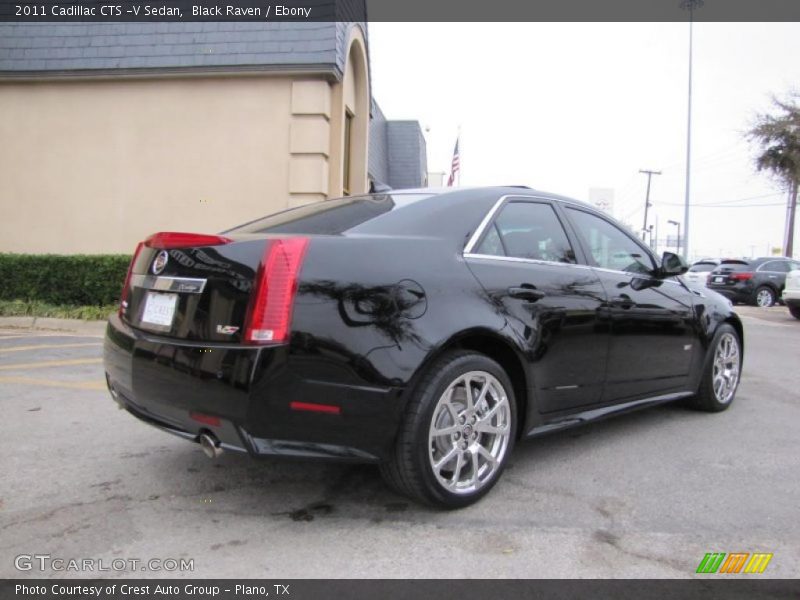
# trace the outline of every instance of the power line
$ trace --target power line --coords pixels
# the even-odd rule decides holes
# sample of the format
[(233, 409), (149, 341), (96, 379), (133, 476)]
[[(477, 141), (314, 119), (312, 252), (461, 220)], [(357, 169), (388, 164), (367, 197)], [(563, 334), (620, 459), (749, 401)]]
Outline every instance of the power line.
[[(705, 206), (703, 207), (720, 206), (724, 207), (735, 203), (777, 196), (782, 196), (784, 192), (780, 192), (776, 193), (773, 193), (761, 195), (753, 196), (718, 202), (702, 203), (693, 203), (692, 206)], [(663, 205), (668, 206), (683, 206), (683, 203), (674, 203), (664, 202)], [(748, 206), (771, 206), (767, 204), (754, 204)]]
[[(757, 208), (780, 206), (785, 207), (787, 203), (783, 202), (783, 203), (758, 204), (740, 205), (720, 205), (716, 204), (710, 205), (696, 204), (692, 204), (692, 207), (705, 208), (742, 208), (759, 207)], [(674, 207), (677, 204), (673, 204)], [(677, 206), (681, 206), (678, 203)]]

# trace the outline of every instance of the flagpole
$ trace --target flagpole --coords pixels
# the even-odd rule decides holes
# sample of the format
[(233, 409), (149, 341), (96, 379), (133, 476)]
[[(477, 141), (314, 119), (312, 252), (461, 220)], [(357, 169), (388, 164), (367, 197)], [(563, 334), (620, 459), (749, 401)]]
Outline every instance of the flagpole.
[(463, 154), (462, 150), (461, 137), (461, 125), (459, 125), (457, 135), (457, 141), (459, 152), (459, 158), (458, 181), (458, 187), (461, 187), (461, 174), (462, 170), (461, 166), (462, 164), (461, 157)]

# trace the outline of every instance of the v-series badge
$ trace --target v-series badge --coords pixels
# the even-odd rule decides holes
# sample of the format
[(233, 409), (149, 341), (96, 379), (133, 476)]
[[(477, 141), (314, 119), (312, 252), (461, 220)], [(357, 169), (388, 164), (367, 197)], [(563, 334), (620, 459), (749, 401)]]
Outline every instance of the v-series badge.
[(224, 325), (217, 325), (216, 330), (217, 333), (227, 335), (231, 335), (237, 332), (240, 328), (236, 326)]

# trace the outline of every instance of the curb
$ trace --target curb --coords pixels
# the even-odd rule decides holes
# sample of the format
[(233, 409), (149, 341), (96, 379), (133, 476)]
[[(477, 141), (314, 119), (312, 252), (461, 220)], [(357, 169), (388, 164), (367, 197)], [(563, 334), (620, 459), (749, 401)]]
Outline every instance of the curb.
[(0, 328), (15, 329), (22, 329), (32, 331), (57, 331), (73, 333), (96, 336), (100, 336), (104, 335), (106, 327), (106, 321), (90, 321), (75, 319), (68, 319), (22, 316), (16, 317), (0, 317)]

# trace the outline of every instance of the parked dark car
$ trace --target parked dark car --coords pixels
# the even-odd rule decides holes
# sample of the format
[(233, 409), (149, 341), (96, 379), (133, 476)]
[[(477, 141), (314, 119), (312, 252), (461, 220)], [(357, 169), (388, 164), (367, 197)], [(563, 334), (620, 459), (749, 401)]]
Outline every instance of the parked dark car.
[(780, 257), (766, 257), (753, 259), (724, 259), (717, 268), (712, 271), (707, 283), (707, 287), (725, 296), (735, 303), (745, 303), (763, 307), (771, 307), (781, 295), (785, 286), (786, 275), (790, 270), (800, 268), (800, 262)]
[(404, 191), (332, 200), (282, 212), (215, 235), (158, 233), (139, 244), (131, 264), (119, 312), (109, 320), (104, 352), (107, 383), (114, 400), (139, 419), (201, 445), (211, 457), (225, 449), (251, 453), (378, 463), (386, 480), (400, 492), (437, 506), (460, 507), (476, 501), (496, 483), (516, 441), (638, 408), (678, 399), (704, 411), (722, 411), (732, 404), (739, 380), (743, 353), (742, 324), (725, 298), (687, 285), (676, 276), (687, 269), (678, 256), (666, 252), (660, 261), (633, 235), (604, 214), (581, 202), (520, 188), (487, 188), (452, 191)]

